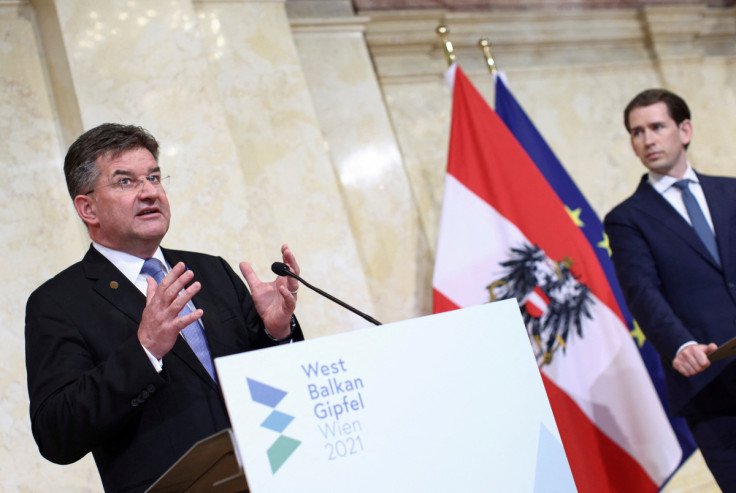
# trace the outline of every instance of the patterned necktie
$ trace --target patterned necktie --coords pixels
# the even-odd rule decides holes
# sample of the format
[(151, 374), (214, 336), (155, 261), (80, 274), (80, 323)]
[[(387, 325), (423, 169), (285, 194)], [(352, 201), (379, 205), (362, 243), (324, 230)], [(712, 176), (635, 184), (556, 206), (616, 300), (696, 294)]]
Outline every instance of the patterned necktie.
[(697, 235), (706, 247), (716, 263), (720, 266), (720, 260), (714, 235), (695, 197), (689, 189), (689, 179), (684, 179), (678, 181), (673, 185), (681, 191), (684, 204), (693, 227)]
[[(212, 360), (202, 325), (197, 320), (190, 324), (181, 331), (182, 335), (212, 378), (217, 381)], [(165, 276), (160, 261), (154, 258), (150, 258), (144, 262), (141, 273), (153, 277), (158, 285)], [(186, 304), (179, 314), (179, 318), (190, 313), (191, 313), (190, 307)]]

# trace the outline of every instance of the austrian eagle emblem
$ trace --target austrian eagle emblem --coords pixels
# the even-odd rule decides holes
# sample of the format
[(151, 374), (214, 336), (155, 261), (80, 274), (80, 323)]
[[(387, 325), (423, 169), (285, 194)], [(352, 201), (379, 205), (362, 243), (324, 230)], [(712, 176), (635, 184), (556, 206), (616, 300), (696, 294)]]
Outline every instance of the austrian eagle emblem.
[(517, 299), (539, 366), (551, 363), (554, 353), (561, 348), (565, 354), (568, 339), (574, 335), (583, 337), (582, 323), (584, 318), (592, 319), (590, 308), (594, 301), (589, 289), (574, 276), (570, 269), (572, 262), (566, 258), (561, 261), (554, 261), (538, 246), (527, 243), (519, 247), (511, 248), (508, 259), (499, 263), (504, 269), (503, 276), (487, 286), (490, 296), (490, 301), (513, 298)]

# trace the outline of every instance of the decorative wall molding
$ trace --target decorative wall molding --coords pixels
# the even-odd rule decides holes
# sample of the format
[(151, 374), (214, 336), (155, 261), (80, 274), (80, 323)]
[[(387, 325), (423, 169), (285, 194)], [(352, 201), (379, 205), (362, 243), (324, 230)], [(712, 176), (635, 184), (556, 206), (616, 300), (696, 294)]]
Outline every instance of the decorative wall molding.
[(490, 40), (495, 59), (501, 69), (515, 69), (543, 67), (629, 64), (678, 57), (729, 56), (736, 54), (736, 8), (708, 7), (704, 5), (682, 5), (678, 6), (627, 9), (514, 12), (450, 12), (446, 10), (367, 11), (371, 19), (366, 28), (366, 38), (380, 78), (385, 83), (428, 77), (440, 73), (446, 66), (442, 45), (436, 33), (436, 27), (441, 24), (446, 25), (458, 60), (467, 72), (486, 70), (484, 58), (478, 46), (479, 40), (484, 37)]
[(715, 7), (726, 7), (736, 5), (736, 0), (353, 0), (357, 9), (363, 11), (415, 9), (432, 9), (441, 8), (457, 12), (501, 11), (560, 10), (593, 10), (617, 8), (627, 9), (656, 6), (701, 5)]

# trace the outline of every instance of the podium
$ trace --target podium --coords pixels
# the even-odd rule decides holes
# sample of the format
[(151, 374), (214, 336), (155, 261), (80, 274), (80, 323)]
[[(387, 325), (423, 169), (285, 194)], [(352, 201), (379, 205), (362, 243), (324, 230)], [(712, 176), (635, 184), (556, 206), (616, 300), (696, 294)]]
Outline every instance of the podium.
[(198, 442), (146, 491), (152, 493), (179, 493), (183, 492), (200, 493), (234, 493), (247, 492), (248, 488), (242, 468), (238, 460), (231, 429), (228, 428)]
[(732, 338), (724, 343), (720, 346), (714, 351), (708, 354), (708, 359), (712, 362), (720, 361), (720, 360), (736, 356), (736, 338)]
[(150, 491), (236, 491), (247, 486), (252, 493), (348, 491), (352, 493), (373, 493), (377, 491), (472, 492), (505, 491), (537, 493), (577, 491), (522, 318), (514, 299), (215, 359), (215, 364), (233, 429), (199, 443), (154, 485)]

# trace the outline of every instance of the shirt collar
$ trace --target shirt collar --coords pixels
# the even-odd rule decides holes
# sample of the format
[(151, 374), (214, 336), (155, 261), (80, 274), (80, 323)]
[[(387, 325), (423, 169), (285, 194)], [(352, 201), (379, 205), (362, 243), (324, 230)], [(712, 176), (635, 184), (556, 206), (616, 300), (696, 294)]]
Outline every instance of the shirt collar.
[[(128, 280), (135, 284), (143, 266), (145, 260), (130, 254), (112, 249), (99, 244), (95, 242), (92, 242), (94, 248), (118, 268)], [(158, 247), (152, 258), (158, 259), (161, 263), (163, 267), (164, 274), (167, 274), (169, 269), (160, 247)]]
[[(673, 186), (675, 182), (679, 181), (678, 179), (669, 175), (664, 175), (650, 171), (648, 174), (648, 181), (655, 189), (655, 190), (661, 194)], [(700, 184), (697, 175), (688, 161), (687, 163), (687, 167), (682, 179), (686, 179), (693, 183)]]

